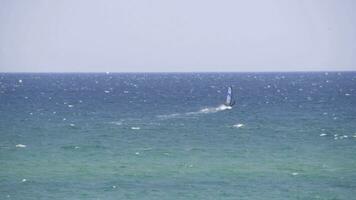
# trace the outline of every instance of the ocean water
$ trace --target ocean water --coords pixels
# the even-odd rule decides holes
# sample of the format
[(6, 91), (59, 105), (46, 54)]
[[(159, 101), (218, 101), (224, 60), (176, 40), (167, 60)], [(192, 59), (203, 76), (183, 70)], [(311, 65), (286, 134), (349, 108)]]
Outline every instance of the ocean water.
[[(313, 199), (348, 200), (356, 198), (356, 72), (329, 73), (187, 73), (127, 74), (113, 73), (91, 74), (0, 74), (0, 199), (36, 200), (41, 199), (100, 199), (104, 200), (119, 199), (216, 199), (264, 200)], [(236, 104), (230, 111), (220, 106), (224, 101), (227, 85), (234, 88)]]

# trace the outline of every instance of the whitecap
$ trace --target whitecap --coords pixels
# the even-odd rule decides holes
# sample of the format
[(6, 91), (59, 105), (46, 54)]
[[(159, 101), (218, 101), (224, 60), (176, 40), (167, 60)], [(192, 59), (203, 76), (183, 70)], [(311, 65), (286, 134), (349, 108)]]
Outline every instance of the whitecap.
[(326, 136), (328, 134), (323, 133), (321, 134), (319, 135), (321, 136)]
[(122, 125), (122, 122), (118, 121), (116, 122), (109, 122), (110, 124), (114, 124), (119, 126)]
[(292, 175), (295, 176), (299, 174), (300, 173), (294, 172), (293, 171)]
[(244, 126), (244, 124), (241, 123), (233, 125), (234, 128), (240, 128)]
[(138, 127), (131, 127), (132, 130), (140, 130), (142, 128)]
[(23, 144), (17, 144), (16, 147), (19, 148), (26, 148), (27, 146)]

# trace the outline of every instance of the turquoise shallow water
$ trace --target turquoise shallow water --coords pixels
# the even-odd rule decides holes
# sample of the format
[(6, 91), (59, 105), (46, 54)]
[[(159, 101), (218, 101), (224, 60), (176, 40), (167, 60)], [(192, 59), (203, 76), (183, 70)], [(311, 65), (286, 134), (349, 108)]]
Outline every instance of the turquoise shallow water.
[[(0, 199), (185, 199), (355, 199), (356, 188), (356, 73), (248, 73), (156, 74), (0, 74)], [(218, 110), (224, 100), (226, 88), (229, 84), (233, 86), (237, 99), (237, 105), (231, 110)], [(23, 148), (15, 146), (19, 144), (27, 145)]]

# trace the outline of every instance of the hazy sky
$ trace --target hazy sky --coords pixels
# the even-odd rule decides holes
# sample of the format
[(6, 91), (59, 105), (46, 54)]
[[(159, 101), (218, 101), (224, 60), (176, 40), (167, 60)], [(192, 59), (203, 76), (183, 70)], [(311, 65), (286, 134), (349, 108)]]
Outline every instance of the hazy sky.
[(0, 0), (0, 72), (52, 72), (81, 71), (85, 72), (108, 71), (126, 72), (149, 71), (155, 72), (160, 71), (265, 71), (356, 70), (356, 0), (350, 0), (96, 0)]

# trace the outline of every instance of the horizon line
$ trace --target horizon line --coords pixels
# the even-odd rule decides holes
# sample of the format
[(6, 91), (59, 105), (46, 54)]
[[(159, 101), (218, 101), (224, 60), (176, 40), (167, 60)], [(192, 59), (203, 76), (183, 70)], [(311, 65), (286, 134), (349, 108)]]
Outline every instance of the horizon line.
[(305, 71), (307, 70), (285, 71), (233, 71), (0, 71), (0, 74), (99, 74), (103, 73), (106, 74), (157, 74), (161, 73), (170, 74), (170, 73), (175, 74), (180, 73), (184, 74), (193, 73), (328, 73), (355, 72), (356, 72), (356, 68), (355, 70), (313, 70)]

